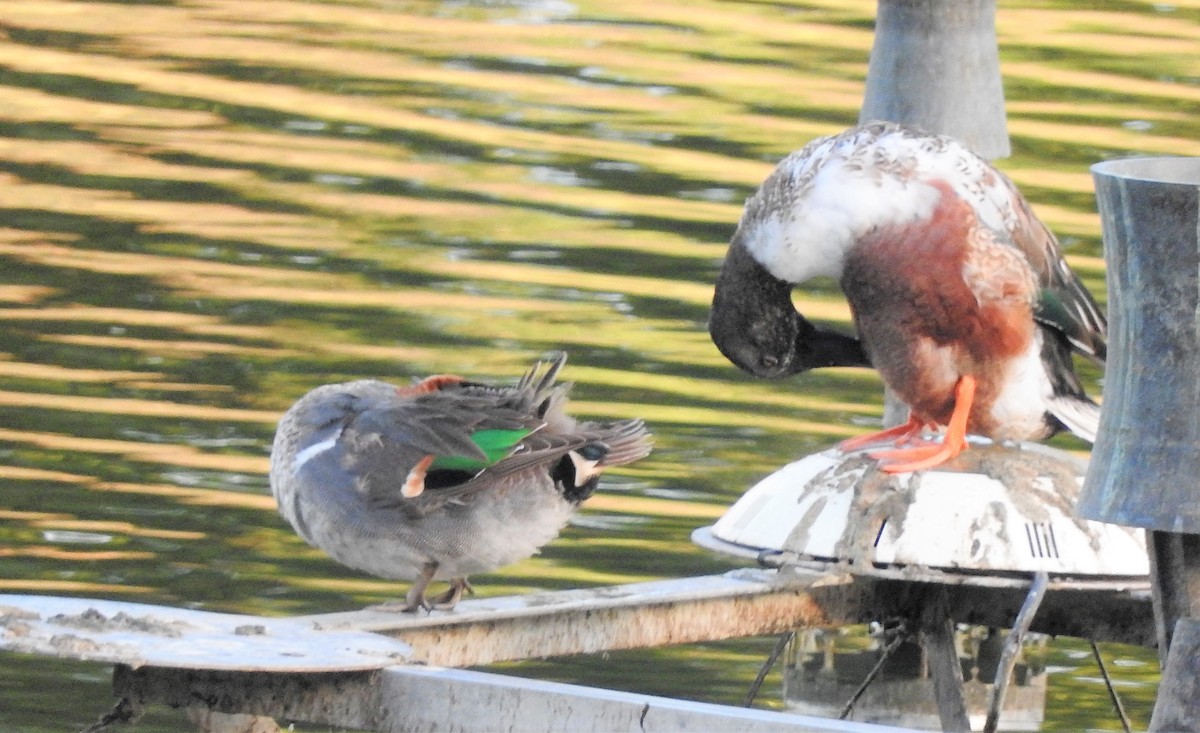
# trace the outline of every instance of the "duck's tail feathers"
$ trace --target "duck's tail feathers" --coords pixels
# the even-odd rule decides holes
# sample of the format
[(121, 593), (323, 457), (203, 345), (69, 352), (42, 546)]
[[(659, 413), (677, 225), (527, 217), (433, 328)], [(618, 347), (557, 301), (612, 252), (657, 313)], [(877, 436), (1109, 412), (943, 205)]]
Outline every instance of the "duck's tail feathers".
[(1052, 398), (1048, 412), (1069, 431), (1079, 437), (1094, 444), (1098, 432), (1101, 406), (1089, 399), (1066, 395)]
[(599, 438), (606, 447), (606, 452), (600, 460), (600, 466), (609, 467), (624, 465), (645, 457), (651, 452), (652, 446), (651, 435), (641, 419), (632, 419), (600, 425), (587, 425), (588, 428), (596, 429)]
[(523, 411), (531, 412), (539, 418), (554, 422), (563, 418), (567, 396), (572, 386), (570, 382), (556, 383), (558, 375), (565, 364), (567, 357), (566, 352), (553, 352), (546, 361), (538, 360), (533, 366), (521, 379), (511, 393)]
[(532, 389), (533, 393), (540, 395), (553, 387), (559, 372), (566, 363), (567, 357), (566, 352), (551, 352), (546, 361), (538, 360), (532, 367), (519, 381), (515, 389), (521, 391)]

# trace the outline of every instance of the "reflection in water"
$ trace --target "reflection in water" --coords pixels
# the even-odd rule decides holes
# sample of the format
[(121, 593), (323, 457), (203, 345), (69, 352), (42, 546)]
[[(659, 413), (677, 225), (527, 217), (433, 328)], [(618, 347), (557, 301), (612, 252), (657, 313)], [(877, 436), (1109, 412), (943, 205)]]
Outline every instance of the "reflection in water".
[[(455, 372), (512, 381), (532, 359), (558, 347), (569, 350), (576, 409), (586, 418), (642, 416), (658, 437), (654, 455), (615, 474), (566, 534), (535, 558), (480, 583), (481, 593), (501, 594), (717, 572), (729, 565), (692, 547), (687, 538), (763, 474), (801, 454), (870, 428), (879, 413), (878, 380), (870, 373), (835, 369), (779, 383), (756, 382), (737, 373), (711, 346), (704, 327), (714, 274), (744, 199), (785, 152), (855, 121), (871, 39), (872, 2), (716, 3), (427, 2), (333, 4), (314, 0), (93, 3), (9, 1), (0, 10), (0, 458), (0, 590), (104, 597), (273, 615), (339, 610), (396, 597), (404, 588), (347, 572), (298, 540), (275, 514), (264, 480), (274, 420), (287, 405), (318, 382)], [(998, 22), (1015, 155), (1002, 163), (1063, 241), (1092, 292), (1103, 293), (1103, 269), (1088, 164), (1136, 153), (1200, 154), (1195, 8), (1134, 2), (1113, 11), (1002, 4)], [(773, 641), (767, 639), (505, 666), (515, 673), (707, 700), (739, 701)], [(0, 701), (9, 724), (28, 731), (79, 728), (107, 706), (107, 671), (91, 666), (9, 656)], [(1067, 642), (1051, 648), (1048, 728), (1117, 727), (1090, 665)], [(1151, 655), (1121, 649), (1128, 705), (1144, 722), (1155, 678)], [(800, 294), (806, 314), (846, 327), (849, 312), (831, 284)], [(177, 730), (180, 716), (160, 710), (141, 729)]]

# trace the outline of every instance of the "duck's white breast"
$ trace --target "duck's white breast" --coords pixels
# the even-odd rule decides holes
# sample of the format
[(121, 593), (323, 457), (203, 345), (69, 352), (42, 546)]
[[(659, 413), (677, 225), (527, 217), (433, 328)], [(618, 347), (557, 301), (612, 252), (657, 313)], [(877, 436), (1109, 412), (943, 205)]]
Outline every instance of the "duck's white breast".
[(737, 236), (754, 257), (777, 278), (799, 284), (818, 276), (840, 277), (844, 255), (860, 236), (879, 227), (903, 226), (929, 219), (946, 186), (973, 208), (982, 226), (997, 232), (1011, 232), (1017, 220), (1011, 185), (999, 172), (960, 143), (949, 138), (918, 135), (895, 126), (885, 125), (857, 129), (839, 136), (818, 140), (785, 158), (746, 205)]

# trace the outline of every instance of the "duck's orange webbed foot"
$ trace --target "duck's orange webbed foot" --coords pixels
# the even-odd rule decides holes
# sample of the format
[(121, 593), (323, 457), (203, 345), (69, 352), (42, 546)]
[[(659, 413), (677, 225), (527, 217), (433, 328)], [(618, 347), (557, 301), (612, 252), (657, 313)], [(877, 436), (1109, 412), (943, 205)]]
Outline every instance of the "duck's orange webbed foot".
[(880, 462), (880, 469), (885, 472), (894, 474), (912, 472), (935, 467), (950, 460), (967, 447), (965, 442), (958, 446), (944, 441), (932, 445), (918, 446), (887, 451), (872, 452), (868, 455)]
[(873, 433), (848, 439), (838, 444), (838, 448), (843, 452), (851, 452), (870, 446), (885, 443), (890, 443), (895, 446), (906, 445), (921, 439), (924, 429), (933, 425), (911, 416), (907, 422), (897, 426)]
[(871, 457), (881, 462), (880, 469), (885, 472), (894, 474), (917, 471), (935, 467), (949, 461), (968, 447), (966, 439), (966, 428), (973, 401), (976, 383), (974, 377), (968, 375), (960, 378), (955, 391), (956, 400), (954, 409), (942, 441), (938, 444), (915, 446), (871, 453)]

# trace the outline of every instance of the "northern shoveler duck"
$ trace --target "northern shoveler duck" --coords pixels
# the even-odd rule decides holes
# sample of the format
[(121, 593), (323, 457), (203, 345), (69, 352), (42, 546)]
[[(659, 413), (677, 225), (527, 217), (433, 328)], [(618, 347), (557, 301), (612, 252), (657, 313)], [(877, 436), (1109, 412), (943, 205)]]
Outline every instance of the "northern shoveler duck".
[[(1064, 260), (1056, 240), (1008, 178), (956, 140), (889, 123), (870, 123), (814, 142), (785, 158), (746, 205), (716, 285), (710, 321), (712, 340), (733, 363), (756, 376), (780, 377), (823, 365), (875, 366), (888, 386), (910, 407), (910, 420), (903, 426), (843, 443), (845, 450), (890, 440), (896, 449), (875, 454), (890, 473), (938, 466), (965, 448), (967, 432), (1004, 440), (1038, 440), (1065, 429), (1094, 442), (1100, 409), (1084, 392), (1071, 360), (1073, 350), (1102, 363), (1106, 355), (1106, 322), (1100, 308)], [(790, 295), (793, 287), (819, 276), (837, 278), (850, 305), (859, 339), (815, 328), (794, 310)], [(920, 440), (925, 428), (947, 426), (941, 444)]]
[[(280, 419), (271, 455), (270, 484), (280, 512), (303, 539), (347, 566), (386, 578), (414, 581), (402, 610), (451, 609), (470, 587), (466, 577), (526, 559), (559, 534), (573, 512), (595, 489), (602, 470), (637, 460), (650, 452), (649, 434), (640, 419), (606, 423), (578, 422), (565, 413), (569, 384), (555, 384), (566, 357), (560, 354), (547, 364), (539, 362), (513, 387), (495, 386), (440, 374), (401, 388), (381, 381), (365, 380), (321, 386), (304, 395)], [(426, 598), (427, 585), (438, 579), (449, 579), (450, 589), (431, 601)]]

